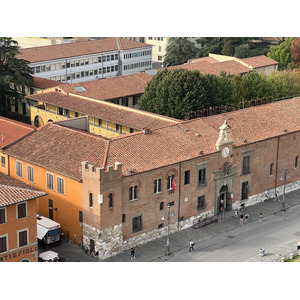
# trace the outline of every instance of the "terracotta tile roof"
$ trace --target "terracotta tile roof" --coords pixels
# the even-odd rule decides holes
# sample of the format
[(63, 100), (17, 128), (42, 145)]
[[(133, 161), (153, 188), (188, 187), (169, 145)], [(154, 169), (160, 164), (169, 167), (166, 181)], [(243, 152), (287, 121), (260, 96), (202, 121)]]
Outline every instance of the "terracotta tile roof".
[[(77, 94), (81, 96), (87, 97), (99, 100), (106, 100), (129, 96), (139, 94), (143, 94), (147, 85), (147, 82), (151, 80), (152, 76), (144, 72), (134, 74), (116, 77), (109, 78), (90, 81), (77, 83), (73, 84), (65, 85), (59, 88), (67, 93)], [(83, 92), (79, 92), (74, 88), (80, 86), (84, 87), (87, 90)]]
[(181, 69), (179, 68), (190, 70), (190, 71), (194, 70), (198, 70), (201, 74), (205, 75), (206, 73), (213, 74), (217, 76), (219, 76), (222, 71), (225, 71), (228, 75), (232, 75), (243, 74), (248, 72), (252, 70), (243, 65), (242, 64), (232, 60), (229, 61), (213, 63), (211, 63), (207, 61), (203, 61), (191, 63), (186, 63), (186, 64), (169, 67), (167, 68), (172, 69)]
[(79, 97), (65, 94), (58, 92), (48, 92), (46, 93), (40, 93), (27, 96), (27, 98), (38, 101), (51, 104), (87, 115), (136, 129), (141, 130), (145, 127), (148, 127), (152, 129), (180, 122), (180, 120), (167, 117), (124, 106), (99, 100), (89, 100)]
[(17, 144), (9, 146), (2, 151), (8, 154), (45, 168), (51, 171), (79, 180), (81, 179), (81, 162), (88, 161), (96, 167), (101, 167), (106, 148), (107, 140), (93, 134), (55, 124), (47, 123), (25, 139), (20, 140)]
[[(137, 173), (172, 164), (200, 156), (200, 149), (206, 154), (217, 152), (215, 144), (219, 135), (219, 128), (226, 119), (231, 128), (231, 134), (235, 146), (244, 145), (244, 140), (251, 143), (300, 130), (300, 97), (292, 99), (254, 107), (219, 115), (191, 120), (157, 129), (148, 134), (141, 132), (117, 137), (107, 141), (87, 133), (80, 132), (54, 124), (48, 124), (19, 142), (4, 149), (4, 152), (74, 178), (81, 179), (80, 169), (82, 161), (88, 161), (96, 167), (102, 167), (105, 160), (105, 166), (114, 165), (117, 161), (123, 164), (123, 175), (129, 175), (132, 168)], [(105, 158), (106, 148), (109, 144), (106, 160)], [(284, 132), (285, 128), (289, 131)]]
[(22, 49), (18, 50), (21, 52), (17, 56), (18, 59), (24, 59), (30, 61), (31, 63), (36, 62), (53, 60), (72, 57), (76, 56), (87, 55), (106, 52), (118, 50), (118, 43), (121, 50), (127, 50), (136, 48), (151, 47), (151, 45), (120, 38), (116, 38), (112, 37), (98, 40), (93, 40), (81, 42), (60, 44), (47, 46), (35, 47)]
[(41, 89), (45, 89), (62, 85), (66, 85), (67, 83), (55, 81), (53, 80), (42, 78), (34, 76), (33, 77), (34, 81), (33, 83), (33, 87), (39, 88)]
[(259, 56), (258, 56), (241, 59), (242, 62), (246, 63), (252, 67), (255, 68), (272, 65), (277, 65), (278, 63), (278, 62), (270, 58), (263, 55)]
[(23, 201), (32, 199), (40, 197), (47, 195), (47, 193), (43, 192), (40, 191), (35, 188), (32, 187), (9, 176), (2, 173), (0, 173), (0, 207), (18, 203)]
[(218, 63), (219, 61), (209, 56), (205, 57), (204, 57), (193, 59), (192, 59), (188, 62), (193, 63), (194, 63), (206, 61), (212, 63)]
[[(36, 129), (36, 127), (13, 120), (3, 117), (0, 116), (0, 149), (9, 144), (10, 143), (15, 141), (23, 136), (28, 134)], [(2, 132), (3, 134), (4, 139), (2, 141)]]

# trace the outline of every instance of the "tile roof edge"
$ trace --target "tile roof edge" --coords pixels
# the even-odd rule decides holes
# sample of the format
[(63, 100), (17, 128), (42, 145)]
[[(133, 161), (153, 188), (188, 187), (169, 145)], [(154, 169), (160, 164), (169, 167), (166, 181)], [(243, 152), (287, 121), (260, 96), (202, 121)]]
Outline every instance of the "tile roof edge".
[(33, 129), (32, 131), (15, 140), (10, 143), (6, 145), (2, 148), (0, 149), (4, 150), (8, 147), (13, 145), (21, 140), (26, 137), (37, 131), (39, 129)]

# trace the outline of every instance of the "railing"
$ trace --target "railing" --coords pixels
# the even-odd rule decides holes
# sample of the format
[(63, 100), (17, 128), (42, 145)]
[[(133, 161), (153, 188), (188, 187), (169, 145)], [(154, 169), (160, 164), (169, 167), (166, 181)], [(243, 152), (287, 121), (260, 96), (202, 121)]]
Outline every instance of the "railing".
[(246, 100), (240, 101), (239, 105), (230, 104), (206, 108), (204, 108), (200, 110), (188, 112), (185, 113), (185, 120), (188, 120), (196, 118), (200, 118), (215, 115), (233, 111), (240, 110), (242, 109), (260, 105), (288, 99), (290, 99), (300, 95), (292, 95), (294, 96), (279, 97), (281, 98), (265, 97), (261, 98), (252, 100)]

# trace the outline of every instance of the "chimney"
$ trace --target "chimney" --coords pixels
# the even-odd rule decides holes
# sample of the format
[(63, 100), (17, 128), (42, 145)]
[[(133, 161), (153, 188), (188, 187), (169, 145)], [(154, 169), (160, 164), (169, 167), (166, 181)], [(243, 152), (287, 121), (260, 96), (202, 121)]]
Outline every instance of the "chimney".
[(142, 131), (144, 134), (150, 134), (151, 133), (151, 129), (147, 127), (144, 127)]
[(4, 141), (4, 132), (2, 132), (2, 141)]

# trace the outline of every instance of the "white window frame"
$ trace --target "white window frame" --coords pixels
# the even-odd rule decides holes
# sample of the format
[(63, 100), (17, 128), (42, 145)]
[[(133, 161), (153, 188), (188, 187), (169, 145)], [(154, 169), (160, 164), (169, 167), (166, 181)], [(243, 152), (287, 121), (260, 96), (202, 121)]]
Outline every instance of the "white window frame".
[[(46, 185), (47, 189), (54, 190), (54, 175), (52, 173), (46, 172)], [(49, 187), (48, 180), (48, 175), (52, 176), (52, 187)]]
[(1, 255), (4, 253), (5, 253), (9, 251), (9, 244), (8, 237), (8, 233), (5, 234), (1, 235), (0, 234), (0, 238), (6, 237), (6, 251), (2, 252), (0, 252), (0, 256)]
[[(27, 165), (27, 180), (34, 183), (34, 167), (30, 165)], [(30, 168), (32, 171), (32, 178), (29, 177), (30, 172), (29, 171)]]
[[(27, 201), (22, 202), (18, 203), (16, 205), (16, 219), (18, 220), (23, 219), (27, 217), (28, 217), (28, 208)], [(25, 217), (23, 217), (19, 218), (18, 213), (18, 206), (24, 204), (25, 202), (26, 209), (26, 213)]]
[(0, 223), (0, 227), (2, 224), (6, 224), (7, 222), (7, 211), (6, 207), (2, 207), (1, 209), (0, 207), (0, 210), (4, 210), (4, 223)]
[[(23, 178), (23, 163), (17, 160), (16, 163), (16, 176), (19, 176), (17, 177)], [(21, 174), (19, 174), (19, 172), (20, 170)], [(17, 167), (20, 166), (20, 169)]]
[[(17, 246), (18, 248), (23, 247), (25, 247), (29, 245), (29, 228), (24, 228), (17, 231)], [(20, 246), (19, 241), (20, 243), (19, 238), (19, 233), (24, 231), (27, 231), (27, 244), (23, 246)]]
[[(63, 177), (57, 176), (57, 192), (64, 195), (65, 193), (65, 182)], [(61, 188), (61, 184), (59, 184), (59, 180), (61, 180), (62, 184), (62, 191)]]

